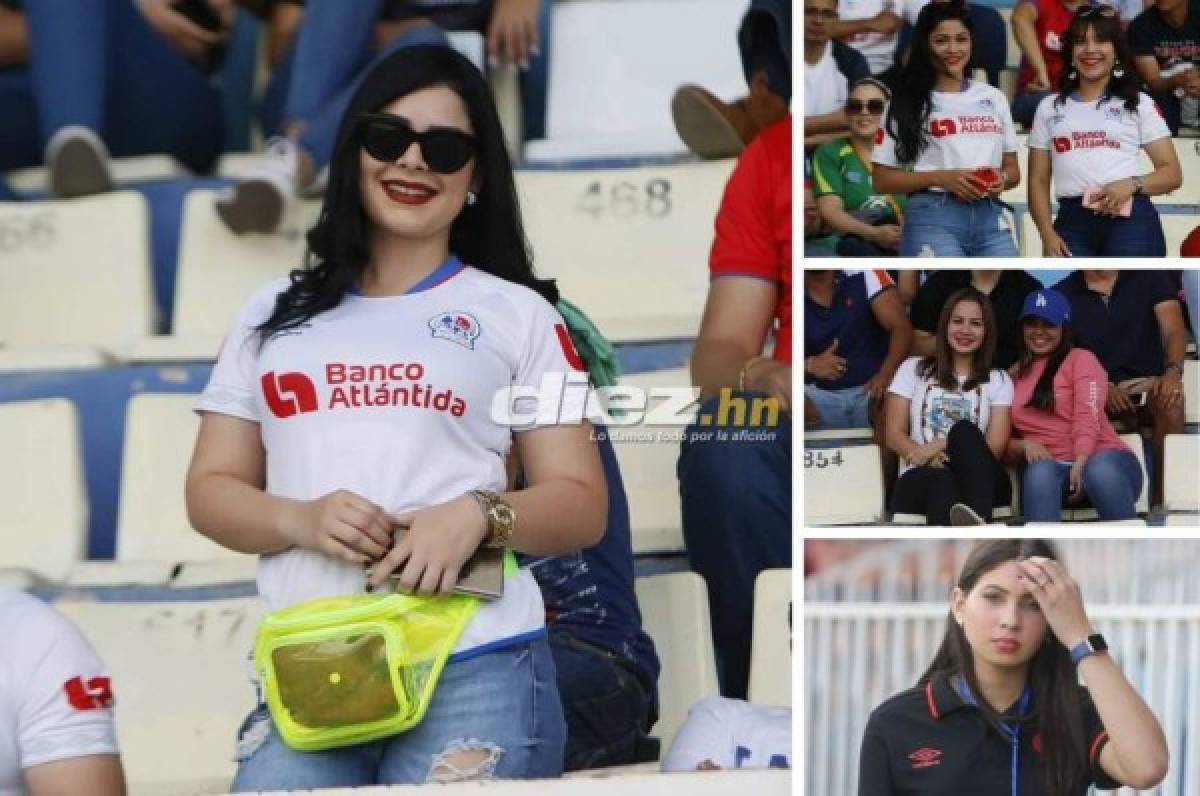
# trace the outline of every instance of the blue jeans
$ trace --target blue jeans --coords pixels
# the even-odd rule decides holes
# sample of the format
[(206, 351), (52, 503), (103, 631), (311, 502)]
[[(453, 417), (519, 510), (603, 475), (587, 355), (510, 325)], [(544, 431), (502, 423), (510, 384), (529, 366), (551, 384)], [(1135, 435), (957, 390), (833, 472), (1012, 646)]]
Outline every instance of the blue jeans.
[[(1084, 492), (1102, 520), (1117, 520), (1130, 519), (1136, 516), (1135, 505), (1142, 488), (1143, 474), (1135, 454), (1127, 450), (1107, 449), (1094, 454), (1085, 462), (1082, 479)], [(1031, 522), (1059, 522), (1067, 493), (1070, 464), (1056, 461), (1039, 461), (1027, 465), (1022, 477), (1022, 500), (1024, 516)]]
[(938, 191), (921, 191), (909, 197), (900, 245), (900, 257), (930, 256), (941, 257), (1014, 257), (1018, 255), (1014, 234), (1012, 213), (999, 201), (992, 199), (964, 202), (947, 193)]
[(283, 134), (292, 121), (302, 121), (305, 127), (298, 140), (320, 169), (330, 161), (344, 113), (359, 85), (372, 66), (401, 47), (428, 44), (449, 45), (445, 32), (432, 24), (413, 27), (381, 49), (375, 49), (372, 32), (383, 8), (383, 0), (357, 0), (350, 4), (342, 0), (307, 0), (301, 25), (291, 48), (272, 74), (263, 98), (260, 115), (263, 130), (269, 136)]
[[(781, 413), (777, 426), (749, 430), (774, 432), (764, 439), (732, 439), (740, 427), (730, 425), (690, 426), (683, 441), (677, 469), (682, 503), (683, 534), (691, 567), (706, 579), (714, 642), (717, 651), (722, 695), (733, 698), (745, 698), (748, 679), (755, 576), (765, 568), (791, 568), (791, 420)], [(699, 414), (716, 416), (717, 397), (702, 404)], [(748, 399), (762, 394), (735, 393), (735, 397)], [(728, 437), (722, 440), (715, 432), (725, 431)]]
[(820, 422), (811, 428), (815, 430), (851, 428), (861, 428), (870, 426), (868, 410), (869, 406), (869, 399), (864, 386), (833, 390), (827, 390), (809, 384), (804, 387), (805, 397), (815, 405), (820, 415)]
[(116, 156), (166, 152), (197, 172), (208, 171), (222, 148), (224, 132), (220, 93), (203, 72), (172, 48), (144, 19), (131, 0), (73, 0), (69, 12), (61, 2), (25, 0), (31, 54), (31, 66), (0, 70), (0, 171), (42, 163), (45, 146), (54, 133), (66, 125), (81, 125), (96, 132)]
[(1083, 207), (1081, 198), (1060, 198), (1058, 213), (1053, 225), (1068, 247), (1073, 257), (1165, 257), (1167, 253), (1163, 228), (1157, 211), (1148, 197), (1135, 195), (1130, 218), (1104, 216)]
[(566, 771), (570, 771), (641, 762), (638, 752), (649, 744), (648, 734), (651, 717), (651, 702), (640, 681), (631, 668), (611, 652), (559, 630), (550, 630), (550, 645), (558, 675), (559, 692), (568, 729), (564, 762)]
[(1200, 269), (1184, 269), (1183, 274), (1183, 284), (1188, 312), (1194, 338), (1200, 342)]
[(414, 729), (382, 740), (325, 751), (301, 752), (288, 747), (279, 736), (264, 705), (255, 709), (239, 731), (239, 767), (231, 789), (235, 792), (357, 787), (381, 784), (414, 784), (451, 778), (437, 765), (441, 756), (474, 749), (490, 753), (477, 772), (477, 778), (552, 778), (561, 775), (566, 728), (556, 686), (554, 662), (545, 636), (531, 641), (446, 665), (425, 718)]
[(1025, 92), (1014, 98), (1012, 105), (1012, 114), (1014, 121), (1021, 124), (1027, 128), (1031, 128), (1033, 119), (1037, 109), (1043, 99), (1053, 93), (1046, 91)]

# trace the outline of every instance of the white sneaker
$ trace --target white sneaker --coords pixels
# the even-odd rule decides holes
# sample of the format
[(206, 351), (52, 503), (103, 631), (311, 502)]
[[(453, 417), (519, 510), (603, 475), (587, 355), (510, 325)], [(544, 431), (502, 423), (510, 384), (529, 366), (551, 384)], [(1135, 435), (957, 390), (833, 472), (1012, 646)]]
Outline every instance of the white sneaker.
[(112, 190), (113, 183), (108, 166), (110, 155), (102, 139), (91, 129), (76, 124), (58, 129), (47, 144), (45, 159), (48, 171), (48, 187), (50, 194), (58, 198), (74, 198), (102, 193)]
[(242, 177), (216, 203), (217, 214), (235, 235), (250, 232), (269, 233), (277, 231), (289, 205), (296, 198), (300, 155), (299, 147), (290, 139), (279, 137), (270, 140), (260, 162)]
[(978, 515), (974, 510), (967, 505), (962, 503), (955, 503), (950, 510), (950, 524), (953, 526), (959, 526), (986, 525), (985, 520)]

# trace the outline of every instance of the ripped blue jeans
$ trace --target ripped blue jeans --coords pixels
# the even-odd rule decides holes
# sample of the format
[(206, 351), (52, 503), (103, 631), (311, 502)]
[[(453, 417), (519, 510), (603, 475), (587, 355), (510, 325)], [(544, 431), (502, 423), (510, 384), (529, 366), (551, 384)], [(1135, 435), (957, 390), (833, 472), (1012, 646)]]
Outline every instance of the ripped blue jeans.
[(455, 781), (468, 779), (557, 777), (562, 773), (566, 729), (557, 689), (554, 663), (545, 635), (533, 640), (447, 664), (425, 718), (414, 729), (379, 741), (318, 752), (301, 752), (286, 746), (275, 729), (265, 706), (259, 706), (245, 721), (238, 735), (238, 770), (230, 791), (292, 790)]

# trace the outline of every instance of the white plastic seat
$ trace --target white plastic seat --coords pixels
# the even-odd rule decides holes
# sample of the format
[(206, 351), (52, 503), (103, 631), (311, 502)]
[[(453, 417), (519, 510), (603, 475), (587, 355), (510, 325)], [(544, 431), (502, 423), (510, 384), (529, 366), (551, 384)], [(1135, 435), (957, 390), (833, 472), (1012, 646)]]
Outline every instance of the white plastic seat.
[[(629, 506), (633, 550), (635, 554), (681, 552), (685, 550), (681, 527), (680, 496), (676, 468), (680, 450), (680, 442), (669, 434), (681, 429), (650, 427), (639, 424), (628, 427), (609, 425), (608, 430), (619, 466)], [(621, 385), (650, 391), (657, 387), (688, 387), (690, 379), (687, 369), (675, 369), (631, 375), (621, 378)], [(652, 408), (660, 402), (651, 395), (647, 406)], [(651, 434), (653, 439), (642, 442), (641, 435)], [(658, 436), (658, 431), (667, 436)]]
[(635, 587), (645, 632), (653, 639), (662, 668), (658, 683), (660, 708), (658, 721), (651, 733), (661, 740), (664, 752), (669, 748), (690, 707), (696, 702), (719, 693), (715, 664), (706, 586), (702, 577), (692, 572), (680, 572), (636, 578)]
[(804, 525), (837, 525), (874, 524), (880, 521), (884, 513), (884, 489), (882, 478), (880, 450), (876, 444), (804, 450), (805, 487), (804, 500)]
[(1164, 509), (1168, 511), (1200, 511), (1200, 435), (1176, 434), (1168, 434), (1164, 441), (1164, 481), (1163, 485)]
[(117, 522), (116, 557), (118, 561), (154, 561), (175, 563), (183, 561), (251, 557), (220, 546), (193, 530), (188, 521), (184, 496), (184, 482), (199, 427), (199, 418), (193, 410), (197, 396), (190, 393), (141, 393), (132, 397), (128, 404)]
[(804, 435), (805, 442), (819, 441), (864, 439), (869, 440), (874, 438), (874, 430), (868, 426), (861, 428), (852, 428), (817, 430), (805, 430)]
[(516, 175), (524, 218), (538, 274), (556, 278), (563, 296), (581, 307), (609, 339), (620, 342), (694, 337), (698, 331), (709, 286), (708, 258), (714, 221), (733, 160), (628, 169), (523, 171)]
[[(163, 154), (146, 155), (110, 158), (108, 162), (110, 173), (115, 183), (123, 183), (183, 177), (189, 172), (171, 156)], [(24, 193), (33, 193), (46, 192), (48, 188), (47, 170), (43, 167), (33, 167), (9, 172), (4, 176), (12, 190)]]
[[(591, 0), (555, 3), (552, 25), (553, 56), (550, 61), (545, 141), (530, 141), (525, 148), (526, 160), (542, 162), (600, 156), (684, 154), (687, 150), (675, 131), (669, 106), (675, 89), (686, 82), (701, 85), (727, 101), (745, 95), (747, 90), (735, 37), (747, 4), (725, 0)], [(673, 42), (665, 51), (664, 34)]]
[(748, 692), (748, 700), (753, 703), (771, 705), (790, 705), (792, 701), (791, 687), (792, 665), (792, 569), (772, 569), (760, 572), (755, 581), (753, 630)]
[(0, 276), (0, 344), (10, 349), (73, 347), (120, 355), (133, 341), (152, 332), (154, 321), (148, 204), (137, 192), (121, 191), (82, 199), (46, 202), (0, 203), (0, 224), (7, 237)]
[(1200, 423), (1200, 362), (1193, 360), (1185, 360), (1184, 365), (1185, 419), (1187, 423)]
[(72, 565), (85, 557), (88, 513), (78, 412), (72, 401), (61, 398), (43, 400), (0, 403), (0, 442), (4, 455), (0, 457), (0, 561), (6, 566), (25, 568), (47, 579), (61, 580)]
[[(227, 789), (235, 769), (234, 754), (238, 727), (254, 706), (255, 694), (249, 679), (247, 658), (263, 608), (258, 598), (235, 598), (188, 602), (125, 602), (61, 600), (54, 605), (77, 623), (110, 669), (116, 700), (116, 722), (124, 769), (133, 792), (222, 793)], [(168, 783), (190, 783), (172, 788), (163, 787)]]

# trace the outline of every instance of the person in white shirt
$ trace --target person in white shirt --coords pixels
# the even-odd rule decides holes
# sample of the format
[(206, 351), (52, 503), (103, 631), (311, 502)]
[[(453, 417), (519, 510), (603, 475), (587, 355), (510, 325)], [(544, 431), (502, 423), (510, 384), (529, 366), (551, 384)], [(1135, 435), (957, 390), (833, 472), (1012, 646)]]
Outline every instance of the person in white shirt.
[[(356, 91), (342, 123), (320, 219), (309, 235), (309, 266), (260, 290), (243, 309), (197, 404), (202, 420), (185, 490), (194, 528), (226, 547), (259, 555), (258, 590), (272, 611), (319, 597), (358, 594), (381, 588), (394, 573), (397, 590), (427, 596), (452, 592), (464, 564), (482, 544), (541, 557), (576, 551), (597, 543), (606, 526), (606, 479), (590, 424), (581, 419), (588, 395), (583, 364), (556, 309), (554, 283), (535, 278), (523, 234), (510, 162), (488, 84), (477, 68), (450, 47), (414, 46), (399, 49), (373, 67)], [(532, 573), (524, 566), (505, 579), (502, 597), (480, 607), (459, 636), (422, 721), (410, 731), (376, 741), (312, 753), (285, 745), (261, 705), (243, 725), (234, 791), (308, 789), (490, 778), (554, 777), (562, 772), (565, 728), (546, 631), (543, 598)], [(506, 458), (515, 448), (528, 486), (507, 490)]]
[(928, 525), (972, 525), (989, 523), (994, 507), (1011, 502), (1011, 486), (1006, 470), (999, 462), (1010, 437), (1013, 383), (1006, 371), (990, 368), (998, 336), (994, 314), (988, 297), (971, 286), (952, 293), (943, 306), (938, 322), (934, 355), (926, 357), (911, 357), (900, 366), (887, 392), (887, 444), (903, 461), (894, 491), (893, 512), (926, 515)]
[(1011, 212), (999, 196), (1020, 182), (1015, 128), (1005, 95), (993, 86), (968, 79), (965, 73), (972, 54), (971, 21), (964, 3), (937, 2), (926, 5), (917, 17), (910, 57), (902, 71), (872, 158), (876, 165), (872, 179), (877, 192), (910, 194), (900, 246), (900, 256), (1017, 256)]
[(804, 0), (804, 59), (805, 81), (803, 133), (806, 149), (844, 135), (849, 128), (849, 121), (844, 109), (850, 85), (856, 81), (870, 76), (866, 59), (857, 51), (845, 44), (831, 40), (833, 26), (838, 17), (838, 0)]
[(0, 590), (0, 705), (0, 794), (7, 796), (45, 796), (86, 793), (90, 796), (124, 796), (125, 786), (114, 724), (112, 687), (109, 674), (86, 639), (69, 620), (37, 598), (21, 592)]
[[(1138, 75), (1116, 11), (1108, 6), (1085, 6), (1075, 14), (1064, 38), (1067, 58), (1056, 93), (1045, 97), (1036, 110), (1029, 139), (1028, 206), (1041, 236), (1043, 255), (1053, 257), (1167, 256), (1162, 223), (1149, 197), (1174, 191), (1182, 184), (1181, 168), (1167, 125), (1157, 105), (1147, 94), (1140, 92)], [(1144, 175), (1138, 157), (1143, 149), (1153, 165), (1153, 171)], [(1059, 207), (1058, 217), (1051, 223), (1051, 181)]]
[(661, 769), (666, 772), (702, 770), (717, 770), (791, 768), (792, 744), (791, 728), (792, 711), (790, 706), (763, 706), (721, 697), (710, 697), (693, 705), (661, 764)]
[(833, 26), (833, 37), (853, 47), (865, 57), (872, 74), (878, 77), (891, 69), (895, 62), (899, 30), (904, 22), (915, 24), (917, 14), (924, 4), (924, 0), (839, 0), (839, 19)]

